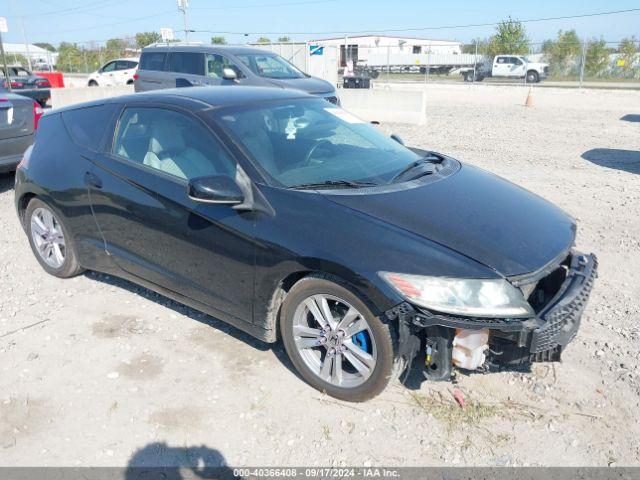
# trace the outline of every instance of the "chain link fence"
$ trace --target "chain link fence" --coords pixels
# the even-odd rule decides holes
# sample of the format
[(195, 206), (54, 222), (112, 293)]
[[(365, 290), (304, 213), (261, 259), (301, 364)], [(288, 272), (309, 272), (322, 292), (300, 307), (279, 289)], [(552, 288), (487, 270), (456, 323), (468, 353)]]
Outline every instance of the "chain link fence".
[[(381, 36), (367, 36), (311, 42), (295, 41), (252, 46), (269, 50), (284, 57), (305, 72), (342, 83), (344, 78), (356, 76), (369, 78), (372, 85), (398, 83), (406, 84), (455, 82), (512, 83), (536, 83), (560, 86), (595, 86), (640, 87), (640, 42), (635, 37), (614, 41), (580, 38), (572, 31), (558, 34), (558, 39), (535, 43), (525, 43), (505, 48), (483, 42), (466, 43)], [(58, 49), (56, 69), (65, 73), (89, 74), (115, 58), (139, 56), (132, 36), (105, 42), (62, 43)], [(322, 69), (310, 71), (314, 58), (311, 57), (314, 46), (324, 47), (331, 54), (322, 59)], [(25, 63), (23, 56), (13, 56), (14, 63)]]
[(340, 74), (344, 76), (358, 76), (369, 77), (374, 83), (429, 83), (438, 82), (537, 83), (561, 86), (595, 86), (607, 84), (611, 86), (640, 86), (640, 41), (633, 39), (617, 41), (608, 41), (597, 39), (583, 40), (577, 39), (573, 41), (552, 41), (524, 44), (515, 49), (497, 50), (481, 43), (457, 44), (450, 42), (426, 42), (397, 40), (397, 45), (379, 45), (363, 43), (345, 43), (341, 48)]

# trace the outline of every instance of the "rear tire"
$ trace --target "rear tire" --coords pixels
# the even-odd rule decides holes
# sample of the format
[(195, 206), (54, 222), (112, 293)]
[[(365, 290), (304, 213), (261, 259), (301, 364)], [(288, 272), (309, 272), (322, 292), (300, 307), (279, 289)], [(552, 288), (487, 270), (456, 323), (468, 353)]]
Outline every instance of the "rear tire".
[(49, 205), (38, 198), (34, 198), (29, 202), (25, 214), (25, 220), (26, 232), (33, 252), (43, 269), (52, 275), (61, 278), (69, 278), (82, 273), (83, 269), (78, 265), (75, 243), (70, 232), (63, 222), (59, 213)]
[[(343, 283), (338, 280), (307, 276), (294, 285), (285, 298), (280, 314), (280, 329), (285, 348), (293, 364), (304, 379), (313, 387), (339, 399), (354, 402), (365, 401), (374, 397), (384, 390), (393, 374), (394, 360), (394, 351), (390, 328), (374, 316), (366, 304)], [(326, 322), (324, 307), (329, 310), (332, 322)], [(308, 307), (310, 303), (317, 306), (318, 310)], [(317, 312), (323, 317), (318, 322)], [(325, 322), (324, 330), (320, 322)]]

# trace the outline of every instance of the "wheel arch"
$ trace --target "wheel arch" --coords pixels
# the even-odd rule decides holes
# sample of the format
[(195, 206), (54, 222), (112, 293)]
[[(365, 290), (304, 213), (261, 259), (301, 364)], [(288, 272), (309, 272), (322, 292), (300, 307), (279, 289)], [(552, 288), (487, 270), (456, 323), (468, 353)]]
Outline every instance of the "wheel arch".
[(263, 322), (263, 328), (267, 331), (272, 342), (277, 341), (279, 336), (279, 325), (281, 308), (288, 293), (301, 279), (311, 277), (324, 279), (339, 284), (350, 291), (366, 304), (374, 315), (379, 316), (398, 303), (389, 297), (374, 284), (362, 276), (341, 266), (333, 264), (311, 262), (306, 265), (310, 268), (303, 268), (290, 271), (280, 277), (276, 284), (275, 288), (271, 289), (271, 295), (265, 311), (258, 314), (257, 322)]

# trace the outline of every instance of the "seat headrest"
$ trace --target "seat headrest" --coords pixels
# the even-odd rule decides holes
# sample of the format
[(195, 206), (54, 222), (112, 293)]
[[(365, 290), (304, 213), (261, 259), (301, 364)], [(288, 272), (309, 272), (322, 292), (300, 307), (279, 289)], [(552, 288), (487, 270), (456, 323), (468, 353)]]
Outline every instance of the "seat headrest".
[(158, 121), (152, 125), (150, 142), (148, 150), (159, 156), (167, 152), (178, 152), (183, 151), (186, 147), (184, 136), (180, 127), (163, 121)]

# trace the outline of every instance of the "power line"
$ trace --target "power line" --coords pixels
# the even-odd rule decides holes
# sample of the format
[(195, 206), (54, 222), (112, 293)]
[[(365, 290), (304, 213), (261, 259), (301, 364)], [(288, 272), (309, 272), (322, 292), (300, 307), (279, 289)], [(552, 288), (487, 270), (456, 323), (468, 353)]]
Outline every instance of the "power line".
[[(201, 33), (215, 33), (233, 35), (242, 35), (246, 34), (259, 35), (275, 35), (280, 34), (303, 35), (319, 35), (342, 34), (355, 34), (403, 32), (437, 30), (456, 29), (495, 26), (501, 22), (492, 22), (490, 23), (484, 23), (460, 25), (455, 25), (423, 27), (384, 29), (372, 29), (356, 31), (349, 31), (345, 30), (341, 31), (307, 32), (285, 32), (281, 31), (277, 32), (269, 31), (237, 32), (229, 31), (195, 30)], [(629, 9), (585, 14), (540, 18), (521, 20), (516, 20), (522, 23), (529, 23), (573, 19), (601, 16), (612, 15), (624, 13), (632, 13), (639, 12), (640, 8)]]
[(74, 12), (78, 13), (82, 13), (89, 10), (97, 8), (103, 8), (110, 7), (118, 3), (122, 3), (127, 0), (119, 0), (114, 3), (113, 0), (98, 0), (87, 4), (74, 7), (66, 8), (59, 10), (23, 15), (21, 15), (25, 18), (32, 18)]

